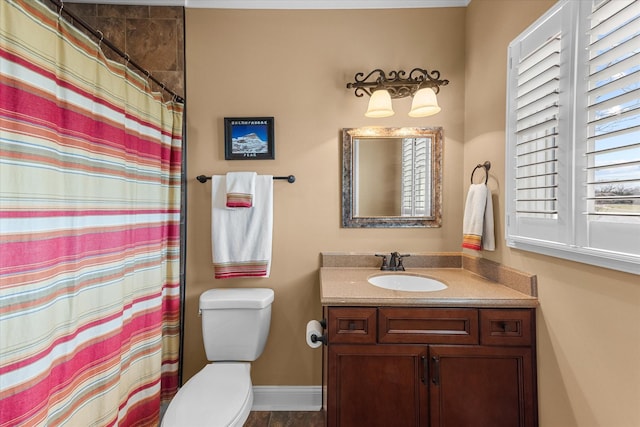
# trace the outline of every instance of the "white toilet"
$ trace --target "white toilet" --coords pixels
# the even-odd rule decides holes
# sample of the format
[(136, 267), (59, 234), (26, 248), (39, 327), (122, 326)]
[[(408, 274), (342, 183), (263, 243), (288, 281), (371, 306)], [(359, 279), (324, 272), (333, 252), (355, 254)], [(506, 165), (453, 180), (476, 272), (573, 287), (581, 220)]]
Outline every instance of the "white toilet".
[(253, 394), (250, 373), (250, 362), (256, 360), (262, 353), (269, 333), (271, 316), (271, 307), (274, 297), (273, 289), (262, 288), (237, 288), (235, 289), (214, 289), (206, 291), (200, 296), (199, 305), (201, 314), (203, 339), (207, 358), (211, 362), (207, 365), (185, 384), (171, 401), (162, 420), (161, 427), (213, 427), (242, 426), (248, 417), (253, 401)]

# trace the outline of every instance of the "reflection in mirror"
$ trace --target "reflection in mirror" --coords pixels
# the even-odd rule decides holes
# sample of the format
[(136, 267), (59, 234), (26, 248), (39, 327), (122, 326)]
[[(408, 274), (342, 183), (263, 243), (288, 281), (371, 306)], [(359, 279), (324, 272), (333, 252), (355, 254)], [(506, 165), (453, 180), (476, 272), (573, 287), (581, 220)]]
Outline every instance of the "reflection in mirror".
[(343, 227), (439, 227), (441, 223), (441, 193), (442, 127), (430, 128), (351, 128), (343, 129), (343, 171), (342, 182), (343, 186), (342, 217)]

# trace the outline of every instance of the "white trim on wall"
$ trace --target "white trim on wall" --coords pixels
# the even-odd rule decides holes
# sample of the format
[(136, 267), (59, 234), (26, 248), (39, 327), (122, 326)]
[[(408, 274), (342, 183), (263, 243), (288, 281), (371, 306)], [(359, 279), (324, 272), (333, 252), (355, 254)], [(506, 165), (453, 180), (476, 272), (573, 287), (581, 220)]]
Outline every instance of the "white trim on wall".
[(322, 386), (253, 386), (254, 397), (252, 411), (316, 411), (321, 409), (322, 405)]

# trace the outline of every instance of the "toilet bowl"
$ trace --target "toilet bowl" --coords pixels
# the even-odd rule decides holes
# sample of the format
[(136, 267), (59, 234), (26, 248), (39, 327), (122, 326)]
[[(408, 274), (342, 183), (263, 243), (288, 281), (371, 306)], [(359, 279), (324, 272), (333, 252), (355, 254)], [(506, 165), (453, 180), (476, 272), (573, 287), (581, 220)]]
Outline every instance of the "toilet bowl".
[(208, 364), (185, 384), (172, 400), (162, 420), (162, 427), (205, 427), (218, 426), (241, 427), (248, 417), (253, 401), (252, 383), (250, 377), (250, 366), (249, 362), (241, 363), (221, 363)]
[(200, 298), (200, 310), (202, 317), (203, 338), (207, 359), (211, 362), (185, 383), (170, 403), (162, 419), (161, 427), (241, 427), (247, 419), (253, 403), (253, 392), (250, 374), (250, 362), (257, 359), (264, 349), (270, 326), (271, 306), (274, 296), (273, 290), (264, 288), (241, 288), (237, 289), (215, 289), (204, 292)]

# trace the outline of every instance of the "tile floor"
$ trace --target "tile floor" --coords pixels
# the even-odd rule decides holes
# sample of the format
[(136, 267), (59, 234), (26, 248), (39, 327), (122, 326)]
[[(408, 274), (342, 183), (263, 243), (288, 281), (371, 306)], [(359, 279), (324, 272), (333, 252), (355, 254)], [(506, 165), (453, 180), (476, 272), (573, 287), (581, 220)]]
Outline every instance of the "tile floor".
[(319, 411), (300, 412), (296, 411), (276, 411), (272, 412), (266, 411), (255, 411), (250, 413), (248, 418), (243, 427), (324, 427), (325, 424), (324, 411)]

